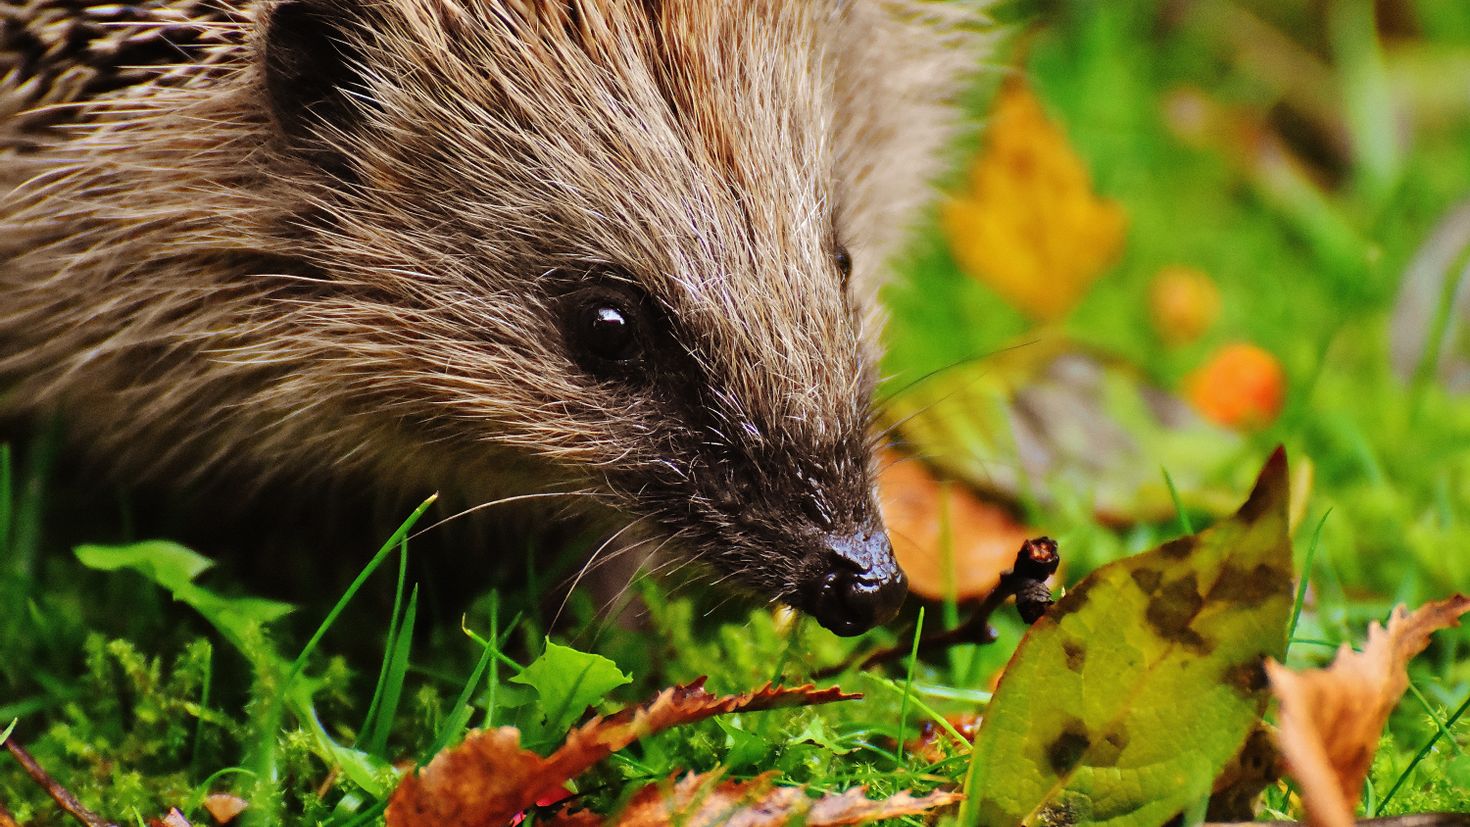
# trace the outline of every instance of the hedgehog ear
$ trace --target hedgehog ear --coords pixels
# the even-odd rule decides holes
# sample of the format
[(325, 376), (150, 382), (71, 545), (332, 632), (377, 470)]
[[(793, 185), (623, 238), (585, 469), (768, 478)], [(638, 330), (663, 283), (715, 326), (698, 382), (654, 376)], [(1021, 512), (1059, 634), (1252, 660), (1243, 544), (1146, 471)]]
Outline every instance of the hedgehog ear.
[(361, 117), (364, 85), (359, 74), (360, 60), (344, 31), (353, 21), (338, 4), (316, 0), (284, 0), (273, 7), (266, 27), (263, 54), (266, 95), (277, 123), (293, 145), (314, 155), (326, 151), (325, 135), (351, 129)]

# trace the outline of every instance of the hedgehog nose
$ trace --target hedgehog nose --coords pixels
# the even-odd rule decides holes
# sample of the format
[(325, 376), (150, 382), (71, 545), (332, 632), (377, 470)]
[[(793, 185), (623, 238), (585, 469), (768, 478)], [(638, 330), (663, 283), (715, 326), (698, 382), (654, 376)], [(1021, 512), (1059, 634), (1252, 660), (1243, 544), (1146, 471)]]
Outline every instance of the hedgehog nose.
[(850, 636), (859, 634), (892, 618), (897, 612), (907, 593), (907, 580), (896, 561), (888, 535), (883, 530), (869, 530), (843, 535), (829, 535), (826, 539), (829, 564), (818, 580), (809, 601), (809, 611), (821, 625), (839, 635)]

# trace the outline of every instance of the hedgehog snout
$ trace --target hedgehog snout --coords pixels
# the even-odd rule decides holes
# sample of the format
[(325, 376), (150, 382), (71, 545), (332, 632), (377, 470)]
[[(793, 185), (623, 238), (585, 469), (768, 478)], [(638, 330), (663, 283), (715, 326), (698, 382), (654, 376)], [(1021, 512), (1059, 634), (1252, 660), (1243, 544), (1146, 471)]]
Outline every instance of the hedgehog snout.
[(885, 622), (895, 615), (907, 595), (907, 581), (895, 558), (888, 534), (881, 528), (870, 528), (848, 533), (832, 533), (823, 537), (822, 565), (814, 567), (814, 573), (797, 591), (804, 599), (804, 608), (824, 627), (837, 634), (845, 636), (857, 635)]

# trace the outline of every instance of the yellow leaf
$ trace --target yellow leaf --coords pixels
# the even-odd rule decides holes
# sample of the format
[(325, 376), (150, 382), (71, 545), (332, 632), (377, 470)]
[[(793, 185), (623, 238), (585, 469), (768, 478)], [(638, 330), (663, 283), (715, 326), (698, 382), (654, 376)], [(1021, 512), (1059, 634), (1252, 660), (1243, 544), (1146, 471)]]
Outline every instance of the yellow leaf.
[(963, 269), (986, 284), (1023, 312), (1042, 320), (1056, 320), (1072, 308), (1122, 248), (1128, 219), (1119, 205), (1095, 196), (1089, 173), (1060, 130), (1046, 116), (1039, 102), (1023, 84), (1013, 83), (1002, 90), (988, 130), (986, 144), (969, 172), (968, 190), (944, 205), (941, 220), (955, 258)]

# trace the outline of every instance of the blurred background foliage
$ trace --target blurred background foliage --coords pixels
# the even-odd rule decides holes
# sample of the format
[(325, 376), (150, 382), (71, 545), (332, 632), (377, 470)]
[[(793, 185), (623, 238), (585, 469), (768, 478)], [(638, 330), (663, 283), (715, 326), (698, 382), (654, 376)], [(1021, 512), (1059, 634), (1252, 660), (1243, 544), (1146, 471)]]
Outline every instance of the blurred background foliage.
[[(1455, 0), (1182, 0), (1113, 2), (1050, 0), (1003, 5), (998, 15), (1013, 24), (1005, 46), (1014, 63), (990, 73), (984, 126), (969, 149), (976, 154), (889, 299), (893, 315), (886, 368), (894, 420), (909, 450), (985, 488), (1045, 490), (1046, 500), (1013, 489), (1028, 519), (1060, 535), (1075, 577), (1094, 565), (1158, 539), (1149, 529), (1099, 530), (1099, 525), (1155, 520), (1166, 469), (1187, 505), (1217, 515), (1229, 497), (1190, 501), (1215, 484), (1234, 491), (1271, 445), (1281, 441), (1312, 474), (1298, 539), (1322, 523), (1313, 581), (1330, 625), (1470, 586), (1470, 278), (1470, 4)], [(1133, 395), (1177, 394), (1200, 420), (1130, 412), (1095, 380), (1138, 384)], [(1035, 451), (1083, 454), (1065, 474), (1052, 465), (1008, 484)], [(1042, 350), (1090, 361), (1082, 377), (1036, 367)], [(1039, 382), (1072, 387), (1051, 407), (1021, 398)], [(1124, 514), (1100, 514), (1100, 506), (1125, 477)], [(983, 462), (966, 465), (951, 450), (988, 446)], [(1040, 417), (1040, 427), (1018, 442), (1016, 422)], [(1003, 409), (986, 413), (986, 397)]]

